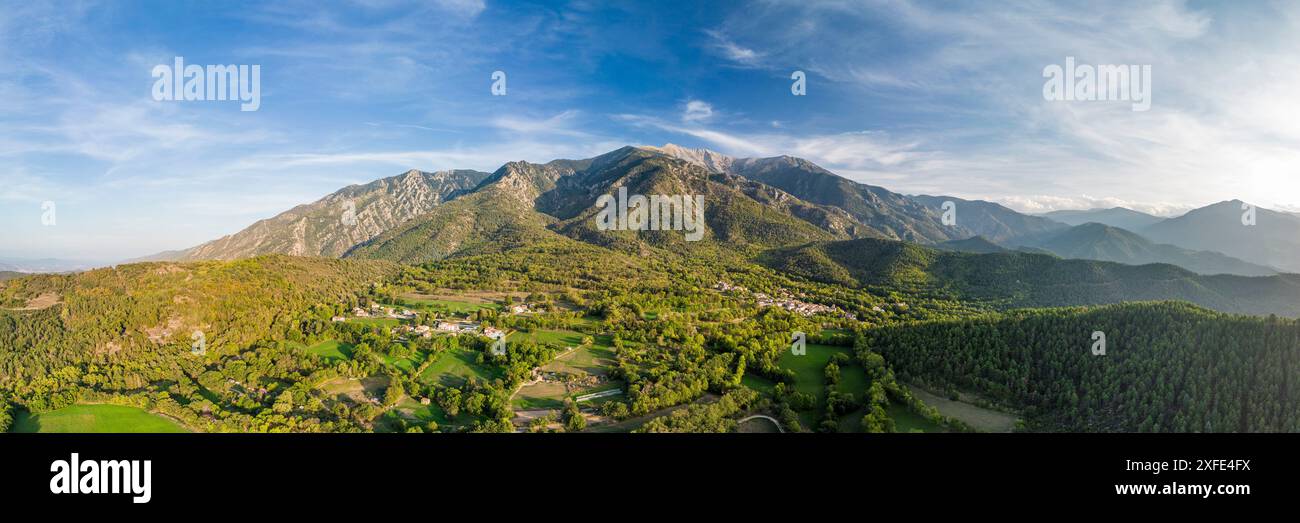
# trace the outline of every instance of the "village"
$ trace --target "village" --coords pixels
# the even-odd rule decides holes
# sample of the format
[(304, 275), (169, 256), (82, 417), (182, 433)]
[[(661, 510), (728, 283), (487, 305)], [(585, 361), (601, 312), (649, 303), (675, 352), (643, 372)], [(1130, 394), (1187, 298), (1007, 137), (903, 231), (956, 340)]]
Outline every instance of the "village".
[(777, 298), (764, 293), (752, 293), (745, 287), (728, 283), (724, 281), (719, 281), (714, 285), (714, 289), (726, 292), (733, 292), (750, 293), (759, 307), (780, 307), (792, 312), (805, 316), (810, 316), (821, 313), (832, 314), (839, 314), (851, 320), (857, 320), (856, 315), (850, 312), (842, 311), (837, 307), (805, 302), (794, 298), (788, 291), (780, 290)]

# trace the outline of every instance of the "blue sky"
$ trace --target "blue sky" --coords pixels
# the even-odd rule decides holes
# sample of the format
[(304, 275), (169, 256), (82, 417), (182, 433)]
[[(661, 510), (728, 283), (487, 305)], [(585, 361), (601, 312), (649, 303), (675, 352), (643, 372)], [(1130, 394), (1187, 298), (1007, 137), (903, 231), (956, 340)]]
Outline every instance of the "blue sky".
[[(898, 191), (990, 199), (1027, 212), (1119, 205), (1165, 214), (1233, 198), (1284, 210), (1300, 210), (1300, 8), (1286, 2), (1097, 2), (1084, 8), (1073, 2), (910, 2), (901, 0), (714, 2), (538, 2), (365, 0), (328, 2), (105, 2), (3, 3), (0, 17), (0, 256), (72, 258), (109, 261), (199, 244), (349, 185), (416, 169), (472, 168), (491, 171), (507, 161), (587, 157), (628, 144), (674, 143), (742, 156), (794, 155), (807, 158), (847, 177)], [(237, 102), (158, 102), (151, 97), (151, 69), (180, 55), (191, 64), (260, 64), (261, 109), (242, 113)], [(1152, 109), (1136, 113), (1122, 102), (1047, 102), (1042, 95), (1044, 66), (1063, 63), (1067, 55), (1087, 64), (1151, 64)], [(807, 97), (792, 96), (790, 74), (798, 69), (807, 73)], [(507, 72), (507, 96), (491, 96), (491, 73)], [(56, 202), (57, 225), (41, 225), (43, 201)]]

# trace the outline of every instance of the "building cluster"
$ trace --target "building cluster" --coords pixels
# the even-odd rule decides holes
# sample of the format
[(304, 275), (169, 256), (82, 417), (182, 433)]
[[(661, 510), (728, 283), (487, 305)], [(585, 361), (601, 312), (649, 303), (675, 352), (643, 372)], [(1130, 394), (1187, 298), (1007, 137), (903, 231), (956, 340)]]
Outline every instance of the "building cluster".
[[(836, 307), (819, 304), (804, 302), (791, 295), (788, 291), (780, 290), (778, 296), (771, 296), (765, 293), (751, 293), (760, 307), (780, 307), (792, 312), (805, 316), (810, 316), (821, 313), (832, 314), (839, 314), (847, 318), (856, 320), (856, 316), (850, 312), (842, 311)], [(718, 281), (713, 288), (725, 292), (731, 291), (744, 292), (749, 292), (747, 288), (738, 285), (734, 285), (724, 281)]]

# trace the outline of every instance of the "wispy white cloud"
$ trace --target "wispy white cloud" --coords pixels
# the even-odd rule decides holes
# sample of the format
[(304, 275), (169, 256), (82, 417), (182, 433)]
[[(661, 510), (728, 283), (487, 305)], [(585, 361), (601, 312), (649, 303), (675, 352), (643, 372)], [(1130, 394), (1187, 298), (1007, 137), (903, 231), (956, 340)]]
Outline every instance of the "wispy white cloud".
[(700, 123), (709, 121), (714, 115), (714, 111), (712, 105), (706, 102), (699, 100), (689, 100), (686, 104), (681, 118), (683, 122), (690, 123)]
[(745, 66), (753, 66), (758, 65), (762, 57), (762, 54), (752, 49), (744, 47), (736, 43), (722, 32), (717, 30), (709, 30), (705, 32), (709, 38), (713, 49), (723, 57), (737, 64)]

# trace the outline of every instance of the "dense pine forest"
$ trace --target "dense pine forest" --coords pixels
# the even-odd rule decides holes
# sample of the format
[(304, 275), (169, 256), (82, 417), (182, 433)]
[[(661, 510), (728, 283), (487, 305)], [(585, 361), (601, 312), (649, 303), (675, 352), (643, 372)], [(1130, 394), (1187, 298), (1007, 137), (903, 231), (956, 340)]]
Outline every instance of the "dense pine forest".
[[(1138, 303), (1086, 309), (1076, 308), (1014, 311), (965, 319), (921, 322), (885, 326), (869, 330), (857, 342), (860, 357), (884, 356), (902, 379), (929, 383), (936, 387), (975, 391), (992, 401), (1023, 411), (1032, 430), (1150, 432), (1292, 432), (1300, 430), (1300, 392), (1292, 381), (1300, 372), (1300, 323), (1287, 319), (1227, 315), (1179, 303)], [(1104, 356), (1092, 354), (1092, 332), (1104, 332), (1107, 345)]]

